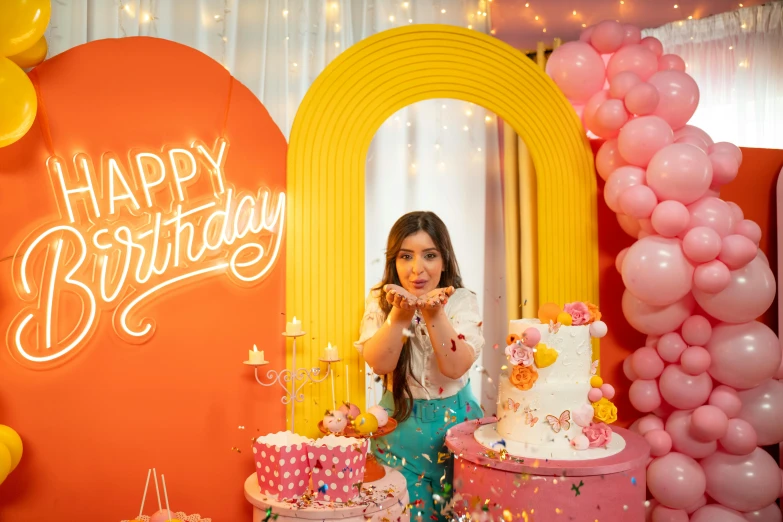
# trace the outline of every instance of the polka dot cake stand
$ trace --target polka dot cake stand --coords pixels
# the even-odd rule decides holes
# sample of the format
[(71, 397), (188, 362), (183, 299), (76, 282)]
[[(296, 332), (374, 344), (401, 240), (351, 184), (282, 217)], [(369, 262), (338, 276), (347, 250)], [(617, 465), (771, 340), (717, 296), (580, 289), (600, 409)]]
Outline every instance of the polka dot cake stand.
[[(394, 418), (389, 418), (387, 424), (370, 434), (361, 434), (349, 423), (343, 431), (343, 432), (336, 435), (363, 439), (374, 439), (385, 436), (393, 432), (397, 427), (397, 422)], [(365, 473), (364, 482), (369, 483), (377, 481), (383, 478), (386, 472), (384, 466), (380, 463), (372, 452), (368, 450), (365, 467)], [(330, 434), (329, 430), (324, 426), (321, 420), (318, 425), (319, 430), (325, 434)]]

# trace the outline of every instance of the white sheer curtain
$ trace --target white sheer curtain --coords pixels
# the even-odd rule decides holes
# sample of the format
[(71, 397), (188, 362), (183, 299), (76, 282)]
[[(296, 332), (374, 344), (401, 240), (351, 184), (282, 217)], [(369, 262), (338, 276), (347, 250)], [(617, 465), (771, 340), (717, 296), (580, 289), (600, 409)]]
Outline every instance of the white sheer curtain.
[[(165, 38), (196, 48), (224, 65), (235, 77), (255, 93), (287, 137), (298, 106), (311, 83), (330, 61), (351, 45), (379, 31), (410, 23), (445, 23), (489, 33), (489, 5), (483, 0), (52, 0), (52, 19), (46, 36), (50, 47), (50, 57), (80, 44), (99, 39), (141, 35)], [(449, 227), (466, 285), (478, 294), (483, 313), (488, 356), (493, 355), (492, 346), (504, 340), (506, 331), (502, 204), (498, 156), (497, 126), (494, 115), (464, 102), (453, 100), (431, 100), (403, 109), (387, 121), (377, 133), (367, 158), (366, 227), (366, 284), (368, 289), (381, 278), (386, 237), (393, 222), (406, 211), (425, 209), (437, 212)], [(482, 392), (481, 383), (487, 383), (478, 364), (471, 381), (489, 414), (494, 411), (495, 399), (490, 386)]]
[(645, 36), (654, 36), (662, 41), (666, 53), (679, 54), (687, 62), (687, 72), (693, 76), (699, 85), (701, 97), (698, 109), (690, 123), (705, 129), (717, 141), (730, 141), (740, 146), (783, 149), (783, 2), (776, 1), (760, 6), (748, 7), (698, 20), (686, 20), (643, 31)]

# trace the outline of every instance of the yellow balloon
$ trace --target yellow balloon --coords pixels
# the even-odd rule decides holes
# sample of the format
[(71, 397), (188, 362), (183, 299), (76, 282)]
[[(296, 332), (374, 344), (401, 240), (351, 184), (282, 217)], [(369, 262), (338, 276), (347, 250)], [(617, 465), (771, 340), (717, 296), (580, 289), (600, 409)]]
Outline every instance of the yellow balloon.
[(11, 471), (11, 456), (9, 451), (7, 447), (0, 443), (0, 484), (2, 484)]
[(51, 14), (51, 0), (2, 0), (0, 4), (0, 56), (10, 56), (18, 54), (32, 47), (43, 35), (49, 22)]
[(4, 446), (9, 450), (11, 459), (11, 466), (10, 470), (13, 471), (17, 466), (22, 458), (23, 450), (23, 444), (21, 438), (16, 431), (9, 427), (4, 425), (0, 425), (0, 446)]
[(46, 58), (48, 51), (48, 45), (45, 37), (41, 37), (32, 47), (16, 55), (9, 56), (8, 59), (14, 62), (21, 68), (25, 69), (37, 66), (39, 64)]
[(23, 137), (33, 124), (37, 110), (37, 101), (35, 88), (29, 78), (19, 66), (6, 58), (0, 57), (0, 147), (10, 145)]

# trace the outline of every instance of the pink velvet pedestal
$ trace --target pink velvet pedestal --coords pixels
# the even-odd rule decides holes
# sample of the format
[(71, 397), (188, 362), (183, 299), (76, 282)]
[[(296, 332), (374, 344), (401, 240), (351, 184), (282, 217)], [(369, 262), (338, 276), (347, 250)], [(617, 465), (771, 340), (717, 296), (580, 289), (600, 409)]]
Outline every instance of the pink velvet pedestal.
[(495, 418), (486, 418), (479, 421), (467, 421), (450, 429), (446, 438), (446, 446), (455, 454), (454, 487), (457, 511), (461, 514), (480, 511), (485, 503), (493, 520), (502, 519), (506, 510), (506, 519), (532, 521), (558, 520), (584, 522), (644, 522), (646, 492), (646, 466), (649, 456), (649, 447), (641, 436), (620, 428), (612, 428), (626, 440), (626, 448), (612, 457), (587, 461), (551, 461), (507, 456), (502, 461), (498, 454), (480, 445), (474, 438), (473, 433), (481, 425), (496, 422)]

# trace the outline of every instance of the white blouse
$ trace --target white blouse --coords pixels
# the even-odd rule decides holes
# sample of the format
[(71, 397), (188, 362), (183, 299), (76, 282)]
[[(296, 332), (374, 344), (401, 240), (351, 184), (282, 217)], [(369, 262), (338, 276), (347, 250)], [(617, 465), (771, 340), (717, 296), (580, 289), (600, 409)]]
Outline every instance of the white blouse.
[[(423, 318), (417, 310), (409, 328), (412, 352), (411, 368), (413, 376), (408, 380), (413, 399), (437, 399), (456, 395), (467, 383), (468, 377), (467, 373), (458, 379), (452, 379), (443, 375), (438, 368), (437, 361)], [(456, 332), (465, 336), (464, 341), (474, 349), (473, 363), (477, 360), (485, 343), (482, 332), (482, 322), (479, 312), (477, 295), (467, 289), (459, 288), (450, 298), (445, 307), (445, 313)], [(364, 315), (361, 322), (360, 339), (353, 344), (361, 353), (364, 343), (380, 329), (386, 319), (385, 314), (379, 304), (380, 290), (372, 290), (366, 299)]]

